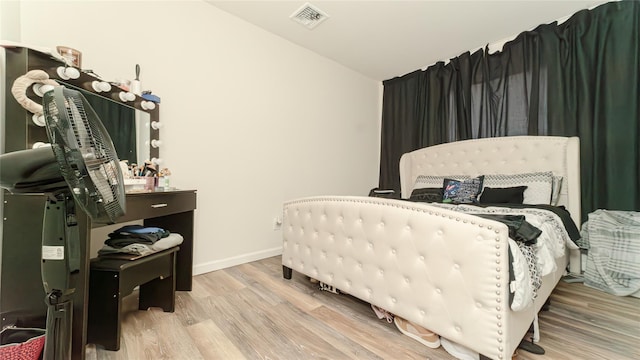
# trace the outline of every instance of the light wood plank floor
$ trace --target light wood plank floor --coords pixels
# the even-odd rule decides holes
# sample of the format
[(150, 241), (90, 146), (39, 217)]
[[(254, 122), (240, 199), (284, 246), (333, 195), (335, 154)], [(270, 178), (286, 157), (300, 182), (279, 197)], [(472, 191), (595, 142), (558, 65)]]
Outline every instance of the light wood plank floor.
[[(368, 304), (346, 295), (336, 295), (321, 291), (305, 277), (296, 273), (291, 281), (282, 279), (280, 256), (195, 276), (193, 291), (176, 293), (176, 313), (165, 313), (158, 309), (137, 312), (137, 292), (126, 298), (121, 349), (115, 353), (93, 345), (87, 347), (87, 360), (146, 359), (380, 359), (453, 359), (443, 348), (430, 349), (403, 335), (393, 325), (377, 318)], [(580, 284), (568, 284), (561, 281), (552, 296), (551, 310), (540, 314), (541, 344), (546, 349), (546, 355), (535, 355), (519, 350), (518, 359), (541, 360), (554, 359), (640, 359), (640, 299), (613, 296)]]

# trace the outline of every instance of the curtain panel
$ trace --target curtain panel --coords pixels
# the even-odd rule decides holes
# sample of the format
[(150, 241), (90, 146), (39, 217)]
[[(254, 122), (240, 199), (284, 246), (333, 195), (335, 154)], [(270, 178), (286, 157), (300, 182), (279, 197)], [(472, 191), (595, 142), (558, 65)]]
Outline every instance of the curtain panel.
[(640, 84), (640, 2), (623, 1), (605, 4), (591, 10), (580, 11), (562, 24), (544, 24), (531, 31), (523, 32), (504, 46), (502, 51), (490, 54), (486, 49), (460, 55), (446, 63), (442, 62), (397, 78), (384, 81), (379, 188), (399, 189), (399, 159), (403, 153), (427, 146), (459, 140), (500, 136), (539, 135), (578, 136), (581, 142), (581, 174), (583, 219), (595, 209), (640, 210), (640, 177)]

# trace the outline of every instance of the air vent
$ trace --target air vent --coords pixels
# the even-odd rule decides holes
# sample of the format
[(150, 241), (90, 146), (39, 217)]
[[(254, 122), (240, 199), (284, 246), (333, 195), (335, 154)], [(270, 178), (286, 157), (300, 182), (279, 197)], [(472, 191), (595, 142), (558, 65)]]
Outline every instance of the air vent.
[(310, 29), (314, 28), (329, 17), (327, 14), (309, 3), (305, 3), (305, 4), (291, 15), (290, 18), (295, 21)]

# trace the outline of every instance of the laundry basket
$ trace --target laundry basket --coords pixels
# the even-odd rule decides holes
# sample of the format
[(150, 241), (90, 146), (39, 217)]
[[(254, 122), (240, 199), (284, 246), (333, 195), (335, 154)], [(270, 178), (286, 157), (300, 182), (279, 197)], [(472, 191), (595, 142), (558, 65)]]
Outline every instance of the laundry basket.
[(33, 328), (10, 328), (3, 329), (0, 333), (0, 359), (5, 360), (35, 360), (42, 359), (42, 353), (45, 343), (45, 330)]

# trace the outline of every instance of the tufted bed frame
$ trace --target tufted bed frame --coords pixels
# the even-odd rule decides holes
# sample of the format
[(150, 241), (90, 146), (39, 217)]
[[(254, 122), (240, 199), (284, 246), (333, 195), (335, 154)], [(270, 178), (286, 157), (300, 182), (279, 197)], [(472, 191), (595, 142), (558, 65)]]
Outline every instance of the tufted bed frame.
[[(283, 276), (290, 280), (293, 269), (427, 328), (450, 340), (465, 346), (490, 359), (510, 359), (540, 309), (565, 271), (571, 257), (571, 272), (580, 272), (580, 255), (578, 251), (556, 259), (558, 271), (544, 276), (534, 305), (522, 311), (511, 311), (509, 304), (509, 267), (508, 228), (502, 223), (421, 203), (379, 198), (348, 196), (324, 196), (298, 199), (284, 203), (283, 226)], [(403, 155), (400, 164), (402, 199), (408, 198), (418, 175), (449, 175), (514, 174), (548, 170), (563, 177), (559, 203), (567, 208), (576, 224), (580, 222), (579, 138), (531, 136), (518, 136), (461, 141), (424, 148)]]

